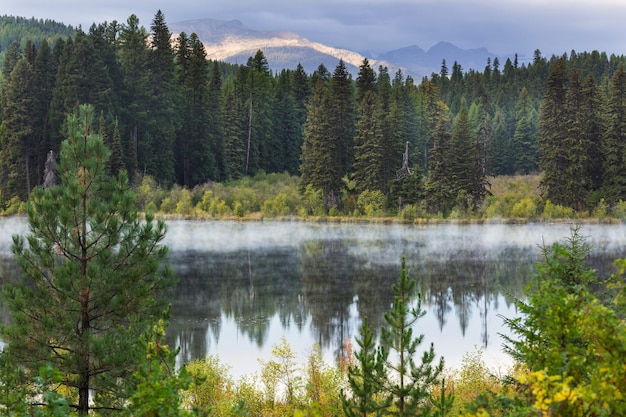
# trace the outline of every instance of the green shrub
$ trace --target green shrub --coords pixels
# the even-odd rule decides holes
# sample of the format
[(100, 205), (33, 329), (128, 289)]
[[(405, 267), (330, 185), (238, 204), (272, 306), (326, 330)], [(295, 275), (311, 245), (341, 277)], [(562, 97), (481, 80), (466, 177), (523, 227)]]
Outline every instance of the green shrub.
[(592, 212), (592, 217), (596, 218), (601, 220), (606, 218), (608, 214), (609, 208), (608, 204), (605, 202), (604, 198), (601, 198)]
[(230, 416), (233, 405), (232, 398), (233, 383), (229, 374), (230, 368), (220, 362), (216, 356), (209, 355), (205, 359), (192, 361), (185, 365), (186, 370), (192, 378), (192, 382), (188, 389), (184, 390), (182, 394), (183, 403), (184, 407), (189, 408), (196, 409), (201, 412), (210, 412), (211, 415), (220, 416)]
[(367, 216), (372, 217), (382, 216), (386, 201), (385, 195), (379, 190), (369, 191), (371, 190), (366, 190), (359, 194), (357, 201), (357, 207), (359, 211), (363, 213)]
[(307, 214), (319, 216), (325, 214), (324, 202), (322, 190), (316, 189), (310, 184), (308, 184), (305, 189), (303, 196), (303, 205), (305, 210)]
[(4, 212), (5, 215), (26, 214), (26, 206), (25, 202), (21, 201), (18, 196), (13, 196), (7, 203)]
[(274, 217), (283, 215), (287, 215), (292, 211), (287, 201), (288, 197), (286, 193), (280, 193), (272, 198), (265, 201), (263, 205), (263, 214)]
[(511, 216), (514, 217), (529, 219), (532, 219), (536, 217), (538, 209), (538, 205), (532, 197), (525, 197), (514, 205), (511, 211)]
[(135, 189), (136, 198), (136, 202), (140, 210), (146, 211), (147, 207), (150, 202), (153, 202), (155, 206), (159, 206), (163, 196), (162, 197), (163, 192), (156, 182), (154, 178), (146, 174), (141, 180), (141, 182)]
[(214, 194), (212, 190), (206, 190), (203, 194), (201, 199), (196, 206), (197, 209), (204, 212), (209, 213), (209, 210), (211, 206), (212, 201), (214, 198)]
[(418, 218), (418, 208), (414, 205), (410, 204), (406, 204), (402, 209), (399, 214), (400, 218), (404, 220), (411, 221), (413, 221)]
[(574, 215), (574, 211), (572, 208), (554, 204), (549, 200), (546, 200), (543, 211), (543, 218), (549, 220), (555, 220), (559, 219), (572, 218)]
[(245, 213), (243, 205), (240, 201), (236, 201), (233, 203), (232, 212), (235, 216), (242, 217), (246, 214)]
[(175, 212), (179, 215), (184, 216), (191, 216), (193, 213), (193, 208), (192, 197), (191, 193), (188, 189), (184, 189), (180, 192), (178, 201), (176, 204)]
[(176, 203), (171, 197), (167, 197), (162, 200), (160, 207), (160, 211), (166, 214), (169, 214), (174, 212), (176, 207)]
[(483, 358), (483, 349), (478, 349), (472, 352), (468, 352), (464, 354), (461, 362), (461, 367), (453, 372), (451, 376), (454, 388), (454, 400), (452, 409), (450, 415), (457, 415), (482, 394), (489, 392), (495, 393), (501, 391), (503, 385), (500, 381), (488, 367)]

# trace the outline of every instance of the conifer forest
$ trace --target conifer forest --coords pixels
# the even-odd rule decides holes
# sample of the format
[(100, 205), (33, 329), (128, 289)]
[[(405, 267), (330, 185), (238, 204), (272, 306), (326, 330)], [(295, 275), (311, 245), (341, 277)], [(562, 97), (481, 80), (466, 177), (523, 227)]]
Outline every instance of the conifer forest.
[[(354, 77), (340, 59), (335, 68), (320, 67), (310, 75), (300, 66), (273, 74), (261, 49), (242, 66), (207, 60), (202, 41), (193, 33), (173, 37), (160, 11), (146, 29), (133, 14), (124, 22), (93, 24), (88, 31), (71, 30), (55, 22), (30, 21), (35, 35), (3, 39), (0, 171), (2, 202), (27, 200), (33, 187), (42, 183), (48, 153), (59, 153), (66, 115), (85, 102), (95, 107), (98, 129), (112, 153), (108, 168), (113, 175), (125, 168), (135, 185), (146, 175), (163, 187), (178, 186), (189, 189), (207, 183), (224, 182), (264, 173), (286, 173), (299, 178), (300, 191), (320, 192), (326, 210), (351, 210), (350, 199), (342, 198), (347, 190), (357, 196), (364, 193), (384, 200), (386, 205), (419, 204), (426, 212), (447, 214), (455, 207), (474, 211), (490, 193), (490, 177), (539, 173), (542, 200), (573, 210), (590, 210), (600, 203), (610, 205), (626, 199), (626, 121), (624, 57), (592, 51), (545, 57), (536, 49), (532, 62), (488, 60), (482, 70), (461, 68), (456, 62), (442, 62), (441, 71), (419, 80), (383, 67), (373, 68), (366, 58)], [(20, 19), (4, 17), (9, 23)]]

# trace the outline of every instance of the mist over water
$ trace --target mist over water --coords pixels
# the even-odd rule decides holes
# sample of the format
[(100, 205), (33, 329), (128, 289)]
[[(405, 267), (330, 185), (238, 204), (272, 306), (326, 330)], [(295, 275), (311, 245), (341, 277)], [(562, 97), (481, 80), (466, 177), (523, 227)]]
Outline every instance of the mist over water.
[[(406, 257), (409, 274), (418, 281), (426, 316), (418, 321), (415, 332), (425, 334), (424, 350), (433, 341), (437, 355), (443, 355), (450, 367), (458, 366), (464, 353), (479, 348), (484, 349), (486, 361), (496, 367), (507, 367), (511, 360), (502, 353), (500, 333), (507, 333), (498, 315), (517, 316), (509, 294), (520, 298), (541, 254), (540, 247), (570, 238), (572, 224), (483, 225), (460, 225), (452, 224), (419, 226), (363, 224), (252, 222), (203, 222), (173, 221), (165, 243), (170, 247), (172, 264), (180, 277), (177, 293), (171, 296), (174, 316), (170, 326), (170, 343), (181, 347), (180, 363), (214, 353), (232, 367), (236, 376), (259, 370), (257, 359), (271, 360), (271, 348), (285, 336), (303, 364), (315, 343), (321, 346), (326, 360), (332, 361), (342, 353), (342, 345), (347, 339), (354, 345), (362, 319), (365, 315), (376, 330), (383, 324), (383, 315), (392, 302), (391, 285), (398, 281), (401, 257)], [(589, 262), (606, 276), (613, 260), (625, 253), (626, 229), (623, 225), (584, 225), (580, 231), (594, 250)]]
[[(505, 368), (512, 362), (502, 351), (500, 333), (507, 333), (498, 315), (513, 317), (517, 315), (509, 295), (520, 298), (541, 254), (540, 247), (570, 238), (572, 226), (568, 224), (482, 225), (405, 225), (167, 220), (168, 230), (164, 243), (170, 249), (168, 259), (179, 279), (178, 284), (165, 295), (173, 308), (167, 335), (168, 344), (182, 348), (177, 359), (179, 364), (208, 355), (218, 355), (236, 377), (260, 370), (258, 359), (270, 360), (272, 349), (284, 336), (303, 365), (314, 344), (320, 345), (326, 361), (331, 362), (341, 355), (347, 340), (356, 348), (355, 340), (364, 316), (377, 332), (392, 301), (391, 285), (398, 281), (402, 256), (406, 258), (408, 272), (417, 282), (426, 316), (417, 321), (414, 332), (426, 336), (419, 352), (433, 343), (438, 356), (444, 356), (447, 366), (457, 367), (466, 352), (481, 348), (488, 363), (494, 367)], [(615, 258), (626, 256), (626, 225), (582, 225), (580, 231), (593, 250), (588, 263), (598, 270), (601, 277), (608, 275)], [(0, 218), (0, 276), (3, 283), (19, 279), (15, 261), (10, 253), (11, 235), (28, 233), (28, 224), (25, 218)]]

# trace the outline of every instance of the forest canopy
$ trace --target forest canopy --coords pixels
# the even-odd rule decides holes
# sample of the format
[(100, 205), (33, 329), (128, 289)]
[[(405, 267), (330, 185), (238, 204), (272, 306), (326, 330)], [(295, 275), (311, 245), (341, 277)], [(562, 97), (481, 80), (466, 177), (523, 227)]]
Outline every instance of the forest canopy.
[(261, 49), (243, 66), (208, 60), (202, 41), (195, 33), (173, 36), (160, 10), (146, 29), (133, 14), (124, 23), (108, 22), (92, 25), (87, 32), (51, 21), (2, 17), (3, 58), (1, 76), (0, 179), (1, 203), (27, 200), (33, 187), (42, 183), (46, 155), (59, 152), (65, 116), (84, 103), (92, 104), (99, 117), (99, 130), (111, 152), (110, 175), (126, 169), (135, 187), (147, 176), (163, 187), (179, 186), (186, 189), (250, 177), (260, 173), (285, 173), (298, 177), (302, 195), (319, 193), (325, 211), (354, 212), (361, 198), (373, 207), (396, 208), (414, 204), (423, 211), (448, 216), (453, 210), (476, 211), (489, 196), (493, 176), (541, 174), (541, 201), (576, 211), (591, 210), (604, 203), (610, 207), (626, 199), (626, 162), (624, 142), (626, 111), (619, 98), (626, 92), (622, 57), (594, 51), (544, 57), (538, 49), (532, 62), (520, 64), (514, 59), (487, 61), (482, 71), (443, 61), (439, 72), (417, 81), (399, 70), (392, 75), (386, 67), (373, 68), (366, 58), (354, 78), (340, 59), (335, 68), (320, 67), (310, 75), (300, 66), (273, 74)]

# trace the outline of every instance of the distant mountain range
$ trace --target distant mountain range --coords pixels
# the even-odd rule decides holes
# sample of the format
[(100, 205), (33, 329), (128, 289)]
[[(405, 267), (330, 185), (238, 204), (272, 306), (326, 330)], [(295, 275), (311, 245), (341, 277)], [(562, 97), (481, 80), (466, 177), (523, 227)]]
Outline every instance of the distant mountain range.
[[(332, 74), (340, 58), (344, 60), (349, 71), (354, 75), (358, 74), (358, 69), (366, 56), (351, 50), (339, 49), (309, 40), (293, 32), (269, 31), (259, 31), (248, 28), (238, 20), (225, 21), (210, 19), (199, 19), (167, 24), (174, 35), (184, 32), (188, 35), (196, 33), (205, 46), (208, 58), (231, 63), (246, 64), (249, 57), (254, 56), (257, 50), (262, 49), (272, 71), (277, 72), (283, 69), (295, 69), (299, 62), (307, 73), (313, 73), (322, 63)], [(423, 76), (429, 76), (434, 72), (439, 74), (444, 58), (450, 72), (454, 61), (458, 62), (464, 71), (471, 69), (483, 72), (489, 57), (492, 62), (496, 55), (483, 48), (465, 50), (446, 42), (440, 42), (426, 51), (417, 46), (409, 46), (387, 52), (377, 57), (367, 57), (371, 65), (376, 71), (380, 65), (388, 67), (391, 77), (398, 69), (418, 80)], [(502, 66), (505, 61), (499, 56)]]

